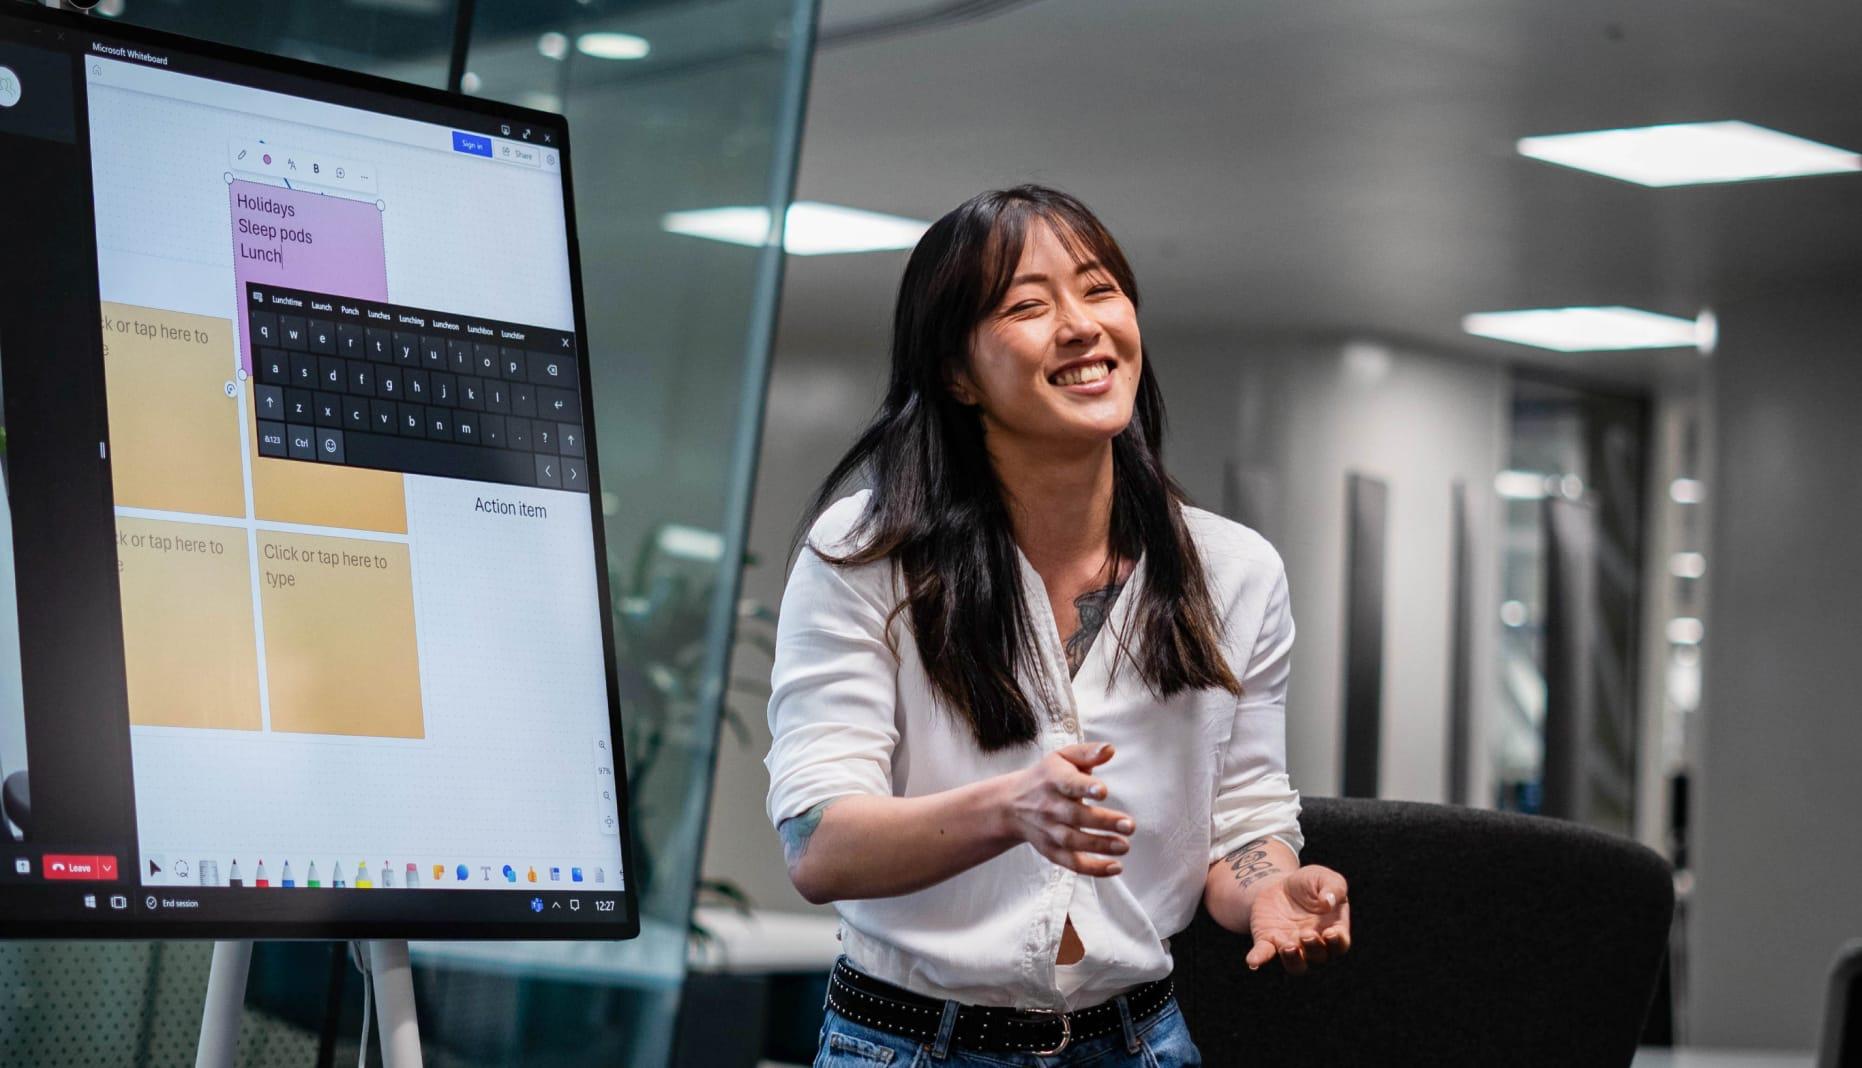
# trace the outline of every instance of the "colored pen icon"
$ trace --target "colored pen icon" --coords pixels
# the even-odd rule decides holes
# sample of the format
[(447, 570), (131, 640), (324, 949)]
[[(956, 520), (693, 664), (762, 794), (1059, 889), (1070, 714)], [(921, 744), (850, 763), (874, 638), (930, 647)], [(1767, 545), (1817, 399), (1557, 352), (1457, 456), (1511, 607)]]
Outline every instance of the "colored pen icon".
[(332, 869), (334, 873), (333, 877), (332, 888), (346, 888), (346, 884), (343, 877), (341, 865), (339, 861)]
[(365, 861), (359, 861), (356, 870), (356, 874), (353, 886), (357, 888), (372, 888), (374, 884), (370, 878)]
[(419, 884), (419, 876), (417, 868), (414, 863), (408, 862), (405, 868), (405, 880), (404, 885), (408, 888), (416, 888)]
[(255, 887), (266, 888), (270, 886), (264, 861), (260, 857), (255, 876)]
[(379, 885), (386, 888), (392, 888), (394, 885), (392, 872), (389, 863), (384, 861), (381, 871), (381, 875)]
[(443, 864), (435, 864), (432, 868), (432, 878), (437, 883), (444, 879), (445, 868)]
[(287, 860), (284, 864), (281, 886), (285, 888), (294, 888), (296, 884), (291, 867), (290, 862)]
[(237, 860), (235, 857), (230, 864), (228, 886), (233, 887), (241, 887), (244, 885)]
[(307, 877), (307, 886), (313, 888), (320, 888), (321, 884), (317, 867), (314, 861), (309, 866)]
[(507, 882), (512, 883), (517, 882), (517, 875), (514, 869), (508, 863), (502, 867), (502, 872)]
[(528, 868), (527, 877), (527, 882), (534, 883), (538, 881), (538, 877), (534, 866)]

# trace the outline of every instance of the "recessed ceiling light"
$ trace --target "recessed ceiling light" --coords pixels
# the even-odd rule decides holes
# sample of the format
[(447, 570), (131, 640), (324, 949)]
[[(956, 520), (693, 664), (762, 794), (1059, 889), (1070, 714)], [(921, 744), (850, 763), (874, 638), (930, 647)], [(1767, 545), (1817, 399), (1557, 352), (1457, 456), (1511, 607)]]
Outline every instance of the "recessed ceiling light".
[(1704, 339), (1699, 322), (1620, 306), (1517, 310), (1474, 314), (1462, 318), (1463, 331), (1479, 336), (1564, 352), (1690, 347), (1699, 347)]
[[(812, 255), (912, 248), (929, 225), (917, 220), (817, 202), (795, 202), (786, 213), (784, 248), (791, 255)], [(770, 214), (764, 207), (739, 206), (668, 213), (661, 220), (666, 231), (748, 246), (763, 246), (773, 238)]]
[(565, 34), (555, 31), (544, 32), (539, 36), (537, 45), (539, 53), (545, 57), (554, 60), (562, 60), (568, 55), (569, 41)]
[(1678, 617), (1668, 621), (1666, 628), (1667, 639), (1672, 643), (1682, 645), (1699, 645), (1704, 638), (1704, 625), (1700, 619), (1693, 617)]
[(1513, 500), (1540, 500), (1548, 496), (1548, 484), (1556, 480), (1552, 477), (1542, 473), (1508, 468), (1497, 473), (1494, 481), (1496, 493), (1503, 498)]
[(651, 46), (647, 40), (636, 35), (614, 32), (588, 32), (580, 35), (576, 40), (576, 48), (584, 54), (596, 58), (615, 60), (636, 60), (644, 58), (651, 52)]
[(1663, 125), (1523, 138), (1517, 142), (1518, 152), (1528, 157), (1652, 187), (1733, 182), (1862, 171), (1862, 155), (1739, 121)]

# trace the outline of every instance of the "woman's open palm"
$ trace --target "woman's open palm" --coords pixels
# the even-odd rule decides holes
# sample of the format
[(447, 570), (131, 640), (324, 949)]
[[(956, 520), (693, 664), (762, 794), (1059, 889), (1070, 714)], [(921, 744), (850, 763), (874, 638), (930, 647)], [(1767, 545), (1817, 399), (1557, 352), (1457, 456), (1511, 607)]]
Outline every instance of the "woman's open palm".
[(1256, 970), (1277, 955), (1290, 975), (1304, 975), (1309, 967), (1348, 953), (1351, 942), (1348, 886), (1342, 874), (1321, 865), (1305, 865), (1284, 877), (1264, 884), (1253, 901), (1249, 924), (1255, 941), (1245, 960), (1251, 970)]

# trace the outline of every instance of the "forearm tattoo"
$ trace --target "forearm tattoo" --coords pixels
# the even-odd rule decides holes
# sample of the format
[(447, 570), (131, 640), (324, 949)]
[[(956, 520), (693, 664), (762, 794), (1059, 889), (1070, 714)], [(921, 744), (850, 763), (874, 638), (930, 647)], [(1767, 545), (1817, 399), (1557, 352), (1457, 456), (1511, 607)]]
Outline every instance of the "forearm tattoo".
[(1244, 889), (1271, 876), (1284, 872), (1270, 857), (1265, 847), (1269, 839), (1263, 838), (1248, 843), (1225, 855), (1222, 862), (1227, 865), (1240, 887)]
[(792, 870), (806, 853), (812, 836), (819, 825), (826, 810), (834, 801), (828, 800), (817, 804), (797, 815), (783, 821), (778, 826), (778, 832), (782, 841), (785, 861)]
[(1074, 600), (1079, 619), (1078, 630), (1064, 642), (1070, 674), (1075, 676), (1082, 665), (1122, 588), (1123, 582), (1114, 582), (1101, 588), (1084, 593)]

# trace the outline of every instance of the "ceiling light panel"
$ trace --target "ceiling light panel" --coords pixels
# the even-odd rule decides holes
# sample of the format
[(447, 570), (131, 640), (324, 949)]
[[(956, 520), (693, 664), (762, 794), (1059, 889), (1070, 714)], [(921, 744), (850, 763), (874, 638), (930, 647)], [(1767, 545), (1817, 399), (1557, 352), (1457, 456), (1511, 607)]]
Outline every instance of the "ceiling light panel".
[(1621, 306), (1515, 310), (1474, 314), (1463, 317), (1462, 328), (1469, 334), (1562, 352), (1698, 347), (1702, 341), (1702, 328), (1698, 322)]
[(1862, 155), (1739, 121), (1663, 125), (1524, 138), (1517, 141), (1518, 152), (1528, 157), (1651, 187), (1749, 181), (1862, 171)]
[[(794, 255), (817, 255), (912, 248), (928, 227), (927, 222), (824, 203), (803, 201), (792, 204), (785, 217), (784, 251)], [(763, 207), (737, 206), (668, 213), (661, 220), (666, 231), (748, 246), (761, 246), (773, 240), (770, 213)]]

